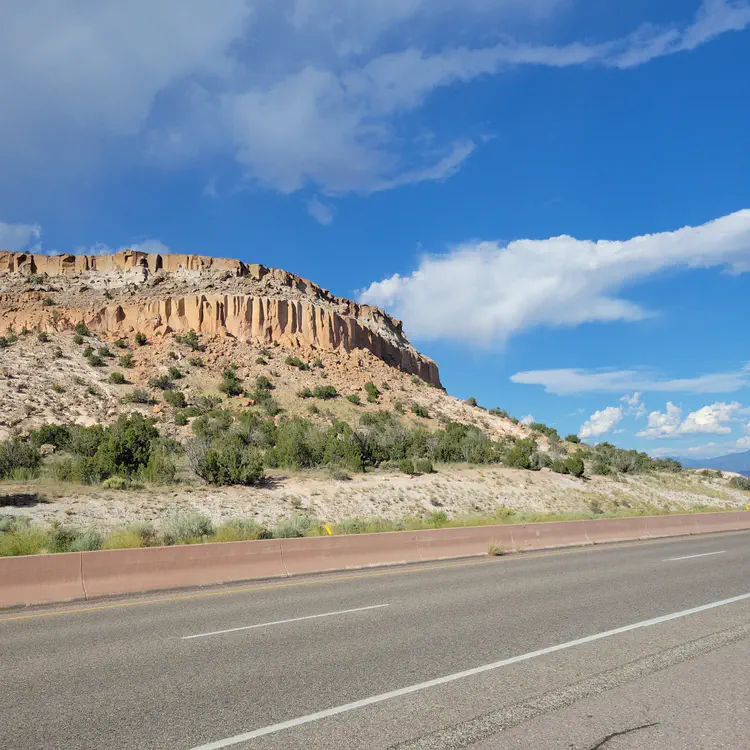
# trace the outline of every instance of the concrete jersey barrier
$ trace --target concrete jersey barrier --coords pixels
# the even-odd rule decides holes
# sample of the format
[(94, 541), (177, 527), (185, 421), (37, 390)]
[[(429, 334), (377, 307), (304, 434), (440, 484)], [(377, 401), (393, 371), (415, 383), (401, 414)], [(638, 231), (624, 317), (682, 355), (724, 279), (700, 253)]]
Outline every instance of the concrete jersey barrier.
[(323, 572), (486, 555), (491, 543), (504, 552), (523, 551), (725, 531), (750, 530), (750, 511), (522, 524), (511, 524), (356, 535), (267, 540), (0, 558), (0, 608), (95, 598), (139, 592), (172, 589)]

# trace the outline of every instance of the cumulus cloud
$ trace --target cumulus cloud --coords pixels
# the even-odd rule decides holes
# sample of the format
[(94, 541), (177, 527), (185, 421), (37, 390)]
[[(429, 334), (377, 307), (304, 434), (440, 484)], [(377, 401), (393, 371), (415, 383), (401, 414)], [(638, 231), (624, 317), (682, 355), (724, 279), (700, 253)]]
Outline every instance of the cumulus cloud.
[(527, 415), (523, 417), (519, 420), (521, 424), (525, 425), (529, 425), (536, 422), (535, 416), (531, 414), (527, 414)]
[(651, 438), (664, 438), (698, 434), (729, 434), (732, 430), (730, 424), (742, 410), (742, 405), (738, 402), (716, 402), (689, 413), (683, 420), (682, 415), (682, 409), (671, 402), (667, 402), (665, 412), (653, 411), (649, 413), (647, 427), (636, 435), (640, 437)]
[[(341, 0), (226, 0), (214, 4), (197, 0), (138, 0), (125, 4), (116, 0), (39, 1), (0, 4), (0, 69), (5, 71), (0, 96), (0, 158), (24, 175), (30, 166), (47, 169), (68, 157), (67, 167), (101, 157), (102, 152), (120, 153), (123, 142), (140, 147), (154, 159), (194, 159), (213, 152), (230, 153), (249, 176), (272, 189), (290, 193), (311, 182), (326, 192), (369, 192), (450, 176), (470, 156), (476, 145), (462, 133), (449, 134), (428, 152), (419, 146), (416, 128), (407, 121), (435, 91), (520, 66), (570, 67), (584, 64), (626, 69), (662, 56), (691, 50), (722, 34), (748, 27), (750, 6), (746, 0), (704, 0), (696, 16), (663, 27), (644, 24), (622, 37), (588, 43), (538, 44), (523, 40), (532, 25), (568, 9), (567, 0), (380, 0), (371, 3)], [(628, 312), (616, 307), (606, 314)]]
[(41, 239), (41, 228), (39, 225), (21, 224), (13, 224), (5, 223), (0, 221), (0, 250), (6, 250), (15, 252), (23, 250), (33, 250), (32, 245), (38, 245)]
[(320, 224), (326, 226), (331, 224), (334, 220), (336, 211), (334, 207), (324, 203), (315, 195), (307, 204), (308, 213)]
[(579, 430), (578, 434), (580, 438), (585, 439), (598, 437), (612, 430), (623, 418), (623, 408), (611, 406), (594, 412), (583, 424)]
[[(359, 294), (362, 301), (384, 307), (403, 320), (413, 336), (428, 339), (445, 338), (485, 345), (506, 340), (510, 335), (535, 326), (572, 326), (587, 322), (639, 321), (655, 313), (620, 296), (620, 289), (666, 268), (702, 268), (722, 266), (742, 272), (744, 263), (750, 263), (750, 209), (744, 209), (696, 227), (687, 226), (677, 230), (634, 237), (625, 241), (605, 240), (580, 240), (566, 235), (543, 240), (518, 239), (505, 245), (495, 242), (469, 242), (454, 248), (444, 256), (424, 255), (417, 269), (408, 276), (395, 275), (372, 284)], [(637, 385), (620, 387), (648, 390)]]
[(647, 369), (609, 370), (588, 370), (577, 368), (549, 369), (517, 372), (509, 378), (513, 383), (544, 386), (546, 392), (562, 395), (599, 392), (620, 392), (634, 388), (644, 392), (724, 393), (735, 391), (750, 385), (750, 367), (746, 365), (736, 371), (713, 373), (687, 378), (665, 378)]

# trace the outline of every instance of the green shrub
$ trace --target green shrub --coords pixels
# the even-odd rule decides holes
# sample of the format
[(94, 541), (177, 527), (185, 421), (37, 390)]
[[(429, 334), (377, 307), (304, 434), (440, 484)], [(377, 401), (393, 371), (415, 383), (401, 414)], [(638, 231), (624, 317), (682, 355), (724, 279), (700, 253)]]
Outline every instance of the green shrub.
[(120, 366), (124, 368), (131, 368), (133, 365), (133, 354), (129, 352), (119, 357), (118, 361)]
[(177, 356), (176, 352), (170, 350), (167, 354), (168, 359), (173, 360), (177, 360), (178, 357)]
[(550, 439), (559, 440), (559, 435), (556, 429), (552, 428), (548, 426), (543, 423), (537, 422), (533, 422), (528, 425), (531, 430), (544, 435)]
[(565, 463), (568, 471), (572, 475), (576, 477), (583, 477), (585, 468), (581, 456), (576, 453), (568, 457)]
[(272, 390), (274, 386), (271, 381), (267, 376), (263, 375), (256, 376), (255, 382), (256, 388), (266, 390)]
[(318, 399), (327, 400), (335, 398), (339, 395), (335, 387), (328, 385), (323, 386), (317, 386), (313, 389), (312, 393), (314, 397)]
[(302, 369), (305, 363), (298, 357), (290, 355), (285, 360), (285, 364), (300, 369)]
[(109, 377), (110, 382), (117, 385), (121, 385), (126, 383), (126, 379), (122, 373), (117, 371), (113, 371)]
[(52, 445), (58, 450), (66, 447), (70, 438), (70, 432), (67, 426), (54, 424), (45, 424), (30, 433), (29, 438), (33, 445), (37, 447), (45, 444)]
[(210, 440), (194, 440), (186, 448), (191, 468), (200, 477), (210, 484), (219, 485), (251, 485), (259, 483), (264, 477), (262, 461), (256, 450), (246, 445), (236, 434), (225, 434)]
[(103, 540), (102, 534), (95, 529), (91, 528), (77, 534), (70, 544), (69, 549), (70, 552), (75, 552), (94, 551), (102, 548)]
[(278, 538), (294, 538), (303, 537), (313, 528), (313, 522), (306, 514), (295, 514), (289, 519), (284, 519), (279, 522), (273, 532), (273, 537)]
[(411, 406), (411, 410), (413, 414), (414, 414), (418, 417), (425, 418), (429, 418), (429, 414), (428, 410), (424, 407), (414, 402)]
[(222, 381), (219, 386), (220, 391), (231, 397), (241, 395), (244, 391), (240, 380), (234, 368), (229, 368), (224, 371)]
[(399, 414), (403, 414), (405, 413), (405, 409), (403, 404), (401, 401), (397, 400), (394, 404), (394, 410)]
[(323, 462), (328, 465), (345, 467), (350, 470), (359, 472), (364, 471), (364, 459), (362, 451), (362, 446), (357, 436), (349, 425), (343, 422), (336, 422), (328, 428), (326, 435)]
[(373, 403), (377, 403), (378, 397), (382, 394), (375, 384), (371, 382), (367, 382), (365, 385), (365, 389), (367, 397), (368, 402)]
[(168, 368), (168, 375), (170, 379), (177, 380), (184, 378), (183, 374), (177, 367), (172, 366)]
[(728, 483), (731, 487), (745, 491), (750, 491), (750, 478), (742, 476), (735, 476), (730, 479)]
[(46, 548), (48, 537), (47, 533), (38, 527), (20, 527), (7, 533), (0, 534), (0, 557), (5, 556), (16, 556), (34, 554), (38, 554), (44, 551)]
[(559, 459), (554, 459), (550, 467), (553, 472), (561, 474), (569, 474), (567, 463), (565, 460)]
[(82, 337), (86, 337), (90, 335), (89, 330), (83, 321), (79, 321), (74, 328), (74, 332), (77, 336)]
[(175, 390), (176, 391), (168, 391), (164, 393), (164, 399), (167, 403), (176, 408), (181, 409), (187, 407), (187, 402), (183, 392)]
[(141, 332), (137, 332), (135, 335), (135, 342), (138, 346), (142, 346), (148, 344), (148, 340), (145, 334)]
[(504, 461), (505, 465), (511, 468), (532, 469), (532, 458), (536, 450), (536, 442), (532, 439), (526, 438), (517, 440), (506, 455)]
[(200, 368), (204, 366), (204, 362), (201, 358), (196, 356), (188, 357), (188, 364), (191, 366)]
[(48, 333), (44, 332), (40, 332), (37, 336), (38, 341), (42, 343), (48, 343), (51, 339)]
[(188, 416), (183, 412), (185, 411), (180, 411), (175, 414), (174, 419), (175, 425), (180, 426), (184, 426), (188, 424)]
[(163, 541), (167, 545), (183, 544), (207, 540), (215, 531), (212, 521), (208, 516), (198, 513), (194, 513), (187, 515), (176, 515), (166, 521), (162, 530)]
[(145, 479), (153, 484), (164, 485), (173, 484), (176, 474), (176, 467), (171, 454), (170, 450), (165, 442), (161, 440), (157, 440), (152, 443), (152, 447), (148, 462), (145, 467), (141, 470), (140, 475)]
[(322, 368), (325, 366), (324, 365), (321, 358), (316, 358), (314, 361), (313, 366), (316, 368)]
[(102, 482), (102, 489), (119, 490), (124, 490), (129, 487), (129, 483), (126, 478), (119, 476), (110, 476)]
[(598, 455), (594, 460), (591, 468), (591, 472), (596, 475), (600, 475), (607, 476), (616, 473), (610, 463)]
[(94, 348), (89, 345), (87, 345), (84, 349), (82, 353), (82, 356), (87, 359), (94, 355)]
[(347, 400), (352, 403), (356, 405), (361, 405), (361, 400), (358, 394), (348, 394), (346, 397)]
[(429, 474), (434, 472), (433, 463), (428, 458), (419, 458), (414, 461), (414, 468), (417, 473)]
[(74, 345), (75, 344), (80, 346), (84, 343), (84, 341), (83, 337), (77, 334), (75, 334), (73, 338)]
[(137, 388), (132, 391), (121, 398), (121, 403), (148, 404), (152, 404), (156, 402), (148, 391), (140, 388)]
[(575, 444), (579, 444), (581, 442), (579, 437), (575, 434), (570, 434), (565, 437), (565, 441), (568, 442)]
[(313, 394), (312, 390), (308, 387), (305, 387), (297, 392), (298, 397), (303, 399), (312, 398)]
[(414, 475), (416, 472), (414, 464), (412, 460), (408, 458), (404, 458), (399, 461), (399, 471), (406, 474), (410, 475)]
[(111, 358), (115, 356), (111, 351), (107, 345), (103, 345), (98, 348), (98, 354), (103, 358)]
[(47, 307), (56, 305), (55, 301), (51, 298), (47, 297), (42, 300), (41, 305)]
[(121, 338), (119, 338), (113, 342), (113, 345), (117, 348), (122, 349), (126, 349), (127, 347), (127, 343)]
[(40, 467), (42, 458), (37, 446), (30, 442), (23, 441), (18, 438), (12, 438), (0, 444), (0, 479), (8, 478), (20, 471), (24, 472), (28, 476), (32, 476)]
[(192, 422), (192, 432), (199, 438), (206, 440), (210, 440), (223, 434), (230, 428), (233, 422), (233, 417), (230, 411), (222, 409), (213, 409), (199, 416)]
[(206, 348), (200, 344), (200, 340), (197, 334), (194, 330), (190, 330), (185, 336), (175, 335), (175, 341), (179, 344), (189, 347), (193, 351), (202, 351)]
[(175, 387), (169, 375), (163, 374), (161, 375), (150, 378), (148, 382), (149, 387), (158, 389), (164, 391), (172, 390)]
[(218, 526), (211, 540), (213, 542), (230, 542), (263, 539), (266, 539), (272, 536), (271, 532), (257, 522), (251, 519), (231, 519)]
[(312, 467), (320, 464), (323, 458), (325, 442), (325, 436), (321, 434), (319, 429), (307, 420), (297, 418), (284, 420), (279, 425), (275, 434), (275, 445), (271, 453), (271, 457), (275, 465), (297, 470)]
[(469, 406), (474, 407), (478, 406), (477, 400), (473, 397), (470, 397), (466, 399), (465, 403)]
[(89, 357), (88, 360), (89, 364), (93, 367), (103, 367), (105, 363), (103, 359), (100, 356), (95, 354)]
[(266, 365), (268, 364), (267, 360), (262, 357), (258, 357), (255, 361), (257, 365)]

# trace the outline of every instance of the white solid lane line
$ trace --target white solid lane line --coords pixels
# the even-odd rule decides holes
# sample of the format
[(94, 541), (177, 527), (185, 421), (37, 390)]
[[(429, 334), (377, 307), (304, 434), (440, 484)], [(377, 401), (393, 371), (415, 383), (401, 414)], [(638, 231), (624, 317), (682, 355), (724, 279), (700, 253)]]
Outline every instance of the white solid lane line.
[(724, 554), (727, 550), (722, 550), (720, 551), (710, 552), (706, 553), (690, 555), (670, 558), (663, 560), (663, 562), (678, 561), (715, 555)]
[(638, 629), (648, 627), (726, 605), (750, 599), (750, 593), (741, 595), (670, 614), (653, 618), (599, 633), (550, 647), (523, 654), (384, 693), (251, 731), (196, 747), (191, 750), (218, 750), (263, 736), (276, 733), (333, 716), (434, 687), (535, 658)]
[(182, 636), (182, 640), (193, 639), (235, 632), (295, 622), (358, 612), (386, 607), (391, 605), (386, 603), (357, 608), (311, 615), (263, 623), (216, 631), (186, 636)]

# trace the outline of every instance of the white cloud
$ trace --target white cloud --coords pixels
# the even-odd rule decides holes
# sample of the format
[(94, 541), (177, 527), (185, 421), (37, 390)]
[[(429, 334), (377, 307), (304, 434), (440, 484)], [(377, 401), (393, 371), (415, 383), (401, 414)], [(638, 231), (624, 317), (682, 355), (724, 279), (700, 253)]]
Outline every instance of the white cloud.
[(623, 408), (610, 406), (594, 412), (583, 424), (578, 433), (579, 437), (583, 439), (597, 437), (611, 431), (623, 419)]
[(742, 263), (750, 263), (750, 209), (745, 209), (696, 227), (687, 226), (674, 231), (638, 236), (624, 241), (576, 239), (565, 235), (544, 240), (516, 240), (505, 245), (495, 242), (468, 242), (441, 256), (424, 256), (411, 276), (394, 275), (371, 285), (360, 294), (361, 301), (382, 306), (403, 320), (413, 336), (429, 339), (445, 338), (484, 344), (502, 342), (514, 333), (536, 326), (572, 326), (587, 322), (638, 321), (655, 313), (619, 296), (621, 288), (667, 268), (699, 268), (727, 266), (740, 272)]
[(637, 419), (643, 417), (647, 412), (645, 405), (641, 400), (641, 392), (636, 391), (631, 395), (625, 395), (621, 397), (620, 401), (626, 405), (627, 409), (627, 413), (634, 415)]
[(0, 221), (0, 250), (18, 251), (25, 250), (34, 250), (31, 244), (38, 244), (41, 238), (41, 228), (39, 225), (19, 224), (13, 224), (5, 223)]
[(732, 430), (729, 423), (736, 418), (742, 409), (742, 405), (738, 402), (718, 402), (708, 405), (688, 414), (683, 421), (682, 416), (682, 409), (671, 402), (667, 402), (665, 412), (654, 411), (649, 414), (647, 427), (636, 435), (640, 437), (657, 438), (676, 437), (695, 434), (729, 434)]
[(737, 371), (712, 373), (689, 378), (665, 378), (646, 369), (613, 370), (553, 369), (517, 372), (509, 378), (513, 383), (544, 386), (546, 392), (562, 395), (568, 395), (577, 393), (616, 392), (633, 389), (644, 392), (728, 393), (750, 386), (750, 369), (747, 365)]
[(336, 212), (335, 208), (320, 201), (316, 195), (307, 203), (308, 213), (319, 223), (325, 226), (329, 225), (333, 222)]
[[(697, 47), (726, 32), (743, 29), (750, 23), (750, 5), (744, 0), (704, 0), (696, 16), (661, 28), (647, 25), (608, 41), (540, 45), (523, 40), (540, 36), (529, 28), (569, 9), (569, 0), (380, 0), (373, 2), (342, 0), (225, 0), (216, 4), (197, 0), (71, 0), (0, 4), (0, 68), (4, 72), (0, 100), (0, 151), (5, 175), (28, 173), (30, 166), (46, 170), (102, 160), (107, 153), (122, 153), (124, 143), (157, 159), (196, 159), (208, 153), (230, 152), (251, 178), (273, 189), (290, 193), (311, 182), (326, 192), (371, 191), (448, 177), (467, 159), (476, 145), (463, 134), (448, 134), (441, 143), (425, 152), (405, 116), (415, 113), (436, 90), (525, 65), (563, 67), (594, 64), (612, 68), (626, 68)], [(547, 22), (544, 36), (549, 39), (553, 30)], [(606, 314), (628, 312), (616, 306)]]
[(521, 424), (525, 425), (529, 425), (536, 422), (535, 416), (531, 414), (527, 414), (527, 415), (523, 417), (519, 420)]

